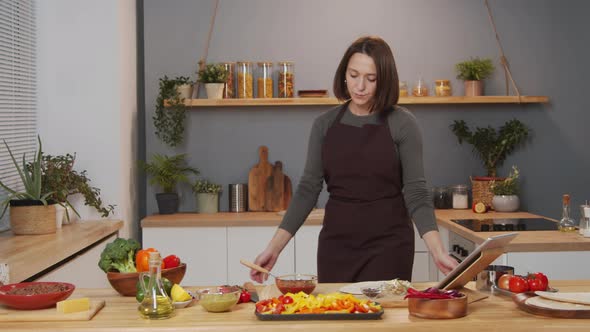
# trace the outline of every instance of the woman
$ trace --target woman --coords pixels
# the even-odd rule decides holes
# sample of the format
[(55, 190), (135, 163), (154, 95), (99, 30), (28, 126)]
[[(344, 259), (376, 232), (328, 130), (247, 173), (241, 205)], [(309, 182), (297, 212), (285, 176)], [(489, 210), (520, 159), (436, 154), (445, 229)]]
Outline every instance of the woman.
[[(446, 274), (458, 264), (444, 249), (436, 225), (433, 208), (423, 173), (421, 133), (414, 117), (409, 111), (396, 105), (399, 97), (399, 82), (393, 54), (385, 41), (377, 37), (361, 37), (346, 50), (335, 74), (333, 86), (335, 96), (342, 101), (348, 101), (318, 117), (313, 124), (305, 169), (295, 194), (281, 224), (265, 250), (256, 257), (254, 262), (270, 270), (274, 265), (281, 251), (303, 223), (314, 206), (325, 179), (329, 194), (323, 225), (319, 238), (317, 262), (319, 282), (353, 282), (373, 280), (388, 280), (396, 278), (411, 280), (414, 252), (414, 235), (412, 218), (439, 269)], [(252, 269), (250, 277), (260, 283), (268, 277)]]

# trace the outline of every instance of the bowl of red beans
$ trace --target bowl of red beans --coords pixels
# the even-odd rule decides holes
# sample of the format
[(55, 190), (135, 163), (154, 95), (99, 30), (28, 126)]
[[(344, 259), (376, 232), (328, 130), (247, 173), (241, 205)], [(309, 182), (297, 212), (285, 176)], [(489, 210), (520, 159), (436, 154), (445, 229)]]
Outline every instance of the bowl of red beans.
[(55, 306), (57, 302), (67, 299), (72, 294), (76, 286), (70, 283), (58, 282), (23, 282), (21, 283), (11, 284), (0, 286), (0, 303), (12, 308), (25, 310), (42, 309)]

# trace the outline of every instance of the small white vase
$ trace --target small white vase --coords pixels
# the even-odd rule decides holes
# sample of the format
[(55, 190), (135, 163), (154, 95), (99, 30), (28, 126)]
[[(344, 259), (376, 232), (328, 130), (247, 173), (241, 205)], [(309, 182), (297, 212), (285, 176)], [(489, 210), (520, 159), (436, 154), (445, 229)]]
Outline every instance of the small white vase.
[(210, 99), (222, 99), (223, 97), (223, 91), (224, 83), (207, 83), (206, 82), (205, 87), (207, 94), (207, 98)]
[(197, 211), (200, 213), (218, 213), (219, 197), (219, 193), (196, 193)]
[(192, 96), (192, 92), (193, 88), (192, 84), (181, 84), (183, 85), (179, 85), (176, 87), (177, 91), (178, 92), (181, 99), (190, 99)]
[(58, 204), (55, 204), (56, 218), (56, 226), (58, 229), (62, 227), (63, 222), (65, 214), (65, 207), (62, 206)]
[(519, 196), (515, 195), (495, 195), (492, 199), (492, 206), (495, 211), (500, 212), (513, 212), (518, 211), (520, 203)]

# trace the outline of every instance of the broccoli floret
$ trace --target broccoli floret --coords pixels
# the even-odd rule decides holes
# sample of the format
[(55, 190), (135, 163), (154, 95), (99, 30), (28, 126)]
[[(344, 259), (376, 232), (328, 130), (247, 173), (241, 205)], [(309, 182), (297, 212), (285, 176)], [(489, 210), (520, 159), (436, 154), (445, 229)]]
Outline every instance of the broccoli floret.
[(98, 265), (103, 271), (108, 272), (114, 270), (125, 273), (126, 272), (136, 272), (135, 261), (135, 254), (141, 247), (140, 243), (133, 239), (127, 239), (117, 238), (116, 240), (106, 245), (105, 249), (102, 251), (100, 260)]

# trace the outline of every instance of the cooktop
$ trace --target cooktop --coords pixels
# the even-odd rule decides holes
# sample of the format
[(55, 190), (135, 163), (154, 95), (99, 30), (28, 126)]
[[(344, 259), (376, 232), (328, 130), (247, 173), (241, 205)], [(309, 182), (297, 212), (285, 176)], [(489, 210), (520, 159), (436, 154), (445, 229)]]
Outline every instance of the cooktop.
[(451, 221), (471, 230), (475, 232), (513, 231), (533, 231), (558, 230), (558, 223), (544, 218), (516, 218), (514, 219), (452, 219)]

